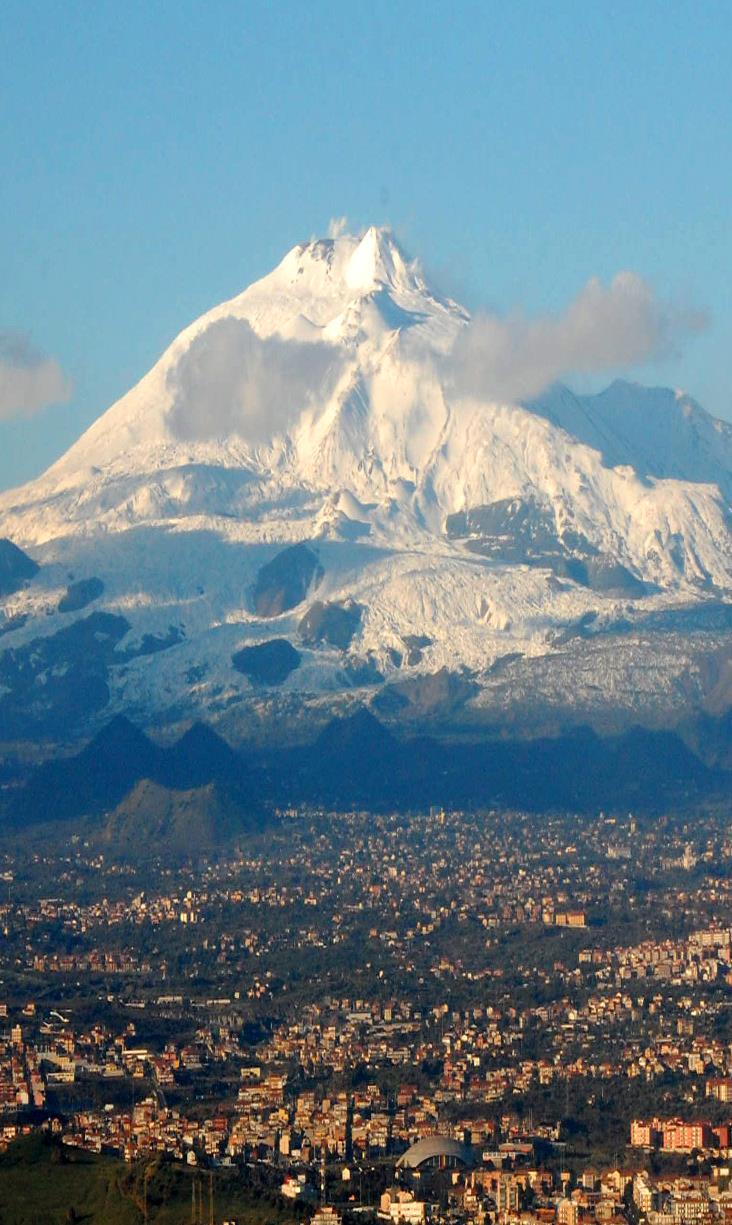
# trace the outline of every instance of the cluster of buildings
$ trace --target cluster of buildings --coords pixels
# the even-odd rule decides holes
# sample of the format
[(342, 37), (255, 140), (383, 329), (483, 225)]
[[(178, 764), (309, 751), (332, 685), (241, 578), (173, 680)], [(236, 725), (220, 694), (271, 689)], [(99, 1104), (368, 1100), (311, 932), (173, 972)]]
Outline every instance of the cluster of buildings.
[(674, 1177), (650, 1175), (646, 1170), (638, 1171), (634, 1176), (632, 1186), (632, 1202), (638, 1214), (650, 1225), (683, 1225), (687, 1222), (693, 1222), (699, 1225), (727, 1225), (732, 1218), (732, 1191), (729, 1178), (729, 1167), (722, 1165), (714, 1168), (709, 1175), (699, 1176), (678, 1175)]
[[(680, 949), (663, 928), (680, 931), (725, 923), (732, 909), (732, 884), (725, 867), (731, 849), (724, 830), (700, 822), (693, 847), (686, 831), (602, 817), (584, 824), (581, 840), (572, 814), (542, 817), (541, 837), (525, 814), (427, 814), (410, 817), (408, 837), (398, 814), (295, 814), (257, 846), (200, 868), (120, 864), (77, 842), (72, 853), (36, 855), (31, 865), (6, 856), (7, 898), (0, 900), (0, 921), (7, 937), (0, 951), (0, 969), (45, 974), (154, 978), (158, 984), (178, 978), (180, 937), (185, 932), (189, 972), (212, 972), (230, 995), (276, 1003), (294, 954), (305, 949), (338, 952), (356, 941), (395, 974), (430, 977), (457, 985), (500, 981), (506, 970), (497, 951), (505, 930), (549, 927), (579, 942), (579, 956), (560, 969), (525, 958), (515, 968), (538, 984), (553, 985), (558, 973), (571, 986), (577, 969), (603, 983), (620, 984), (637, 977), (694, 982), (696, 974), (713, 978), (729, 960), (729, 947)], [(629, 950), (605, 939), (613, 918), (631, 912), (646, 938)], [(634, 891), (634, 872), (651, 881), (670, 872), (676, 878), (672, 889)], [(140, 957), (141, 929), (156, 934), (149, 953)], [(53, 895), (45, 895), (38, 880), (51, 884)], [(468, 957), (461, 937), (471, 935)]]
[(693, 931), (681, 939), (647, 940), (630, 947), (582, 950), (579, 957), (580, 963), (594, 967), (597, 982), (617, 985), (650, 978), (680, 985), (698, 982), (715, 982), (722, 979), (732, 986), (732, 927), (724, 926)]
[[(5, 895), (0, 905), (0, 1148), (26, 1127), (56, 1123), (66, 1144), (131, 1160), (159, 1152), (194, 1166), (256, 1162), (279, 1170), (283, 1197), (319, 1209), (320, 1225), (337, 1225), (341, 1213), (364, 1207), (359, 1183), (366, 1165), (375, 1165), (388, 1181), (370, 1207), (386, 1222), (415, 1225), (433, 1215), (517, 1225), (591, 1225), (642, 1215), (653, 1225), (727, 1220), (728, 1204), (723, 1162), (731, 1146), (725, 1105), (732, 1100), (732, 879), (727, 822), (701, 818), (694, 830), (602, 816), (582, 826), (570, 815), (532, 819), (520, 814), (331, 814), (293, 813), (249, 848), (199, 866), (118, 865), (79, 844), (0, 862)], [(628, 1089), (629, 1169), (560, 1168), (565, 1154), (559, 1116), (585, 1097), (619, 1081)], [(419, 1144), (433, 1143), (469, 1146), (476, 1160), (441, 1166), (441, 1198), (431, 1199), (433, 1167), (395, 1163)], [(701, 1153), (711, 1170), (661, 1179), (654, 1164)], [(324, 1165), (344, 1185), (323, 1195), (318, 1172)]]
[(632, 1120), (630, 1130), (630, 1146), (658, 1150), (674, 1153), (689, 1153), (713, 1150), (726, 1151), (732, 1147), (732, 1129), (729, 1123), (712, 1124), (708, 1121), (698, 1120), (689, 1121), (678, 1118), (661, 1118), (655, 1117), (649, 1120)]
[[(26, 1109), (43, 1110), (46, 1101), (45, 1082), (41, 1071), (40, 1060), (36, 1049), (26, 1050), (20, 1025), (14, 1024), (4, 1036), (0, 1031), (0, 1125), (3, 1115), (15, 1114)], [(7, 1020), (7, 1009), (0, 1004), (0, 1025), (3, 1011)]]

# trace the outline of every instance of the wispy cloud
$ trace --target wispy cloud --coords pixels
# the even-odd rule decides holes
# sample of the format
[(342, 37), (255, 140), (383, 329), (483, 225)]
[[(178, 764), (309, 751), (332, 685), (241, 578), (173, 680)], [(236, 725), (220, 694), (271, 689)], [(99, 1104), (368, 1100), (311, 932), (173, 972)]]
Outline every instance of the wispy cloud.
[(703, 330), (708, 320), (703, 312), (677, 309), (659, 301), (646, 281), (632, 272), (620, 272), (607, 287), (597, 279), (591, 279), (563, 313), (531, 319), (519, 314), (503, 318), (492, 314), (477, 315), (459, 337), (444, 369), (445, 380), (458, 396), (516, 401), (537, 395), (556, 380), (573, 374), (602, 373), (630, 368), (674, 352), (685, 337)]
[(71, 396), (72, 384), (56, 360), (45, 356), (34, 348), (25, 335), (8, 332), (0, 332), (0, 420), (8, 420), (18, 417), (29, 417), (47, 406), (68, 402)]
[(334, 217), (330, 219), (328, 227), (328, 237), (331, 239), (337, 239), (347, 231), (348, 227), (348, 219), (345, 215), (338, 217)]
[(173, 396), (170, 423), (174, 433), (184, 440), (203, 440), (237, 434), (251, 442), (263, 443), (292, 426), (313, 396), (324, 393), (340, 370), (342, 358), (337, 349), (327, 344), (318, 342), (305, 343), (276, 336), (260, 338), (246, 321), (227, 316), (213, 323), (198, 335), (168, 375), (168, 384)]

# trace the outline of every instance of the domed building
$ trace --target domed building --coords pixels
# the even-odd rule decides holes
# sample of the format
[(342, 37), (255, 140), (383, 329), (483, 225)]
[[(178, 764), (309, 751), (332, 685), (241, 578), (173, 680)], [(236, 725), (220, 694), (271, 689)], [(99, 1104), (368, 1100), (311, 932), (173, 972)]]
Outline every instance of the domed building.
[(472, 1149), (467, 1145), (449, 1137), (438, 1135), (431, 1135), (420, 1139), (407, 1150), (397, 1161), (397, 1169), (412, 1170), (432, 1168), (445, 1169), (470, 1167), (475, 1163)]

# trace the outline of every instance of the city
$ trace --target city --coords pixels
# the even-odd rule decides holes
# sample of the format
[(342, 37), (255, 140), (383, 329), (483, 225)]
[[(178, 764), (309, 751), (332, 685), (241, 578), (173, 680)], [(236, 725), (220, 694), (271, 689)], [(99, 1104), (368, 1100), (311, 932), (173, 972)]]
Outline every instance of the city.
[[(409, 815), (288, 810), (245, 847), (179, 865), (102, 854), (81, 835), (3, 846), (0, 979), (0, 1143), (41, 1133), (67, 1149), (99, 1154), (138, 1169), (160, 1158), (206, 1177), (247, 1178), (256, 1167), (285, 1214), (385, 1212), (392, 1220), (545, 1221), (550, 1211), (563, 1222), (644, 1217), (653, 1223), (720, 1218), (725, 1210), (732, 1121), (732, 845), (724, 813), (658, 818), (433, 811)], [(405, 1153), (436, 1138), (461, 1145), (458, 1156), (438, 1152), (413, 1169)]]

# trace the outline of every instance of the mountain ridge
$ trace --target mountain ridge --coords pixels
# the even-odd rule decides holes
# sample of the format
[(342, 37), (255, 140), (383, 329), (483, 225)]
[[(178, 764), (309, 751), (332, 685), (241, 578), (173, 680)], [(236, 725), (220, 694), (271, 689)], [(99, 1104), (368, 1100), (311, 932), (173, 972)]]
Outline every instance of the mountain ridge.
[[(115, 719), (77, 754), (36, 768), (4, 793), (0, 807), (0, 832), (16, 838), (24, 829), (81, 828), (112, 855), (148, 857), (167, 852), (186, 855), (212, 852), (234, 840), (256, 836), (283, 811), (310, 805), (410, 812), (428, 806), (519, 809), (539, 812), (570, 808), (579, 812), (659, 812), (670, 807), (679, 812), (697, 803), (726, 803), (732, 778), (732, 731), (728, 717), (685, 728), (685, 739), (673, 732), (634, 727), (617, 736), (602, 738), (587, 726), (539, 739), (485, 738), (446, 743), (432, 734), (397, 736), (363, 706), (348, 716), (333, 718), (311, 742), (272, 751), (251, 746), (231, 751), (210, 728), (197, 727), (193, 739), (215, 751), (193, 772), (182, 751), (192, 743), (184, 736), (167, 749), (158, 746), (126, 720)], [(700, 734), (714, 743), (714, 761), (705, 762), (693, 744)]]
[[(495, 671), (510, 660), (530, 691), (532, 674), (581, 656), (580, 644), (626, 628), (622, 648), (586, 681), (600, 718), (621, 700), (629, 721), (648, 718), (665, 724), (704, 704), (729, 652), (727, 631), (714, 623), (713, 607), (732, 601), (732, 426), (716, 421), (684, 394), (617, 381), (597, 396), (579, 396), (559, 385), (523, 404), (464, 394), (448, 375), (457, 340), (472, 325), (468, 311), (431, 290), (417, 263), (405, 256), (389, 229), (372, 227), (363, 234), (298, 244), (270, 274), (186, 327), (138, 384), (117, 402), (40, 479), (0, 496), (0, 533), (32, 559), (31, 570), (0, 598), (1, 716), (14, 736), (37, 728), (52, 736), (79, 679), (89, 686), (88, 720), (77, 702), (71, 729), (80, 736), (116, 712), (175, 727), (205, 714), (236, 739), (252, 719), (269, 720), (292, 706), (367, 703), (389, 686), (392, 697), (441, 687), (433, 678), (453, 673), (466, 681), (445, 684), (444, 718), (485, 722), (495, 698)], [(80, 591), (99, 617), (114, 617), (115, 642), (97, 660), (91, 678), (73, 634)], [(680, 639), (678, 684), (664, 674), (667, 651), (649, 623), (693, 604), (710, 623)], [(314, 633), (312, 625), (340, 609), (359, 609), (340, 634)], [(578, 694), (568, 667), (557, 701), (570, 712)], [(312, 557), (307, 581), (295, 571), (293, 548)]]

